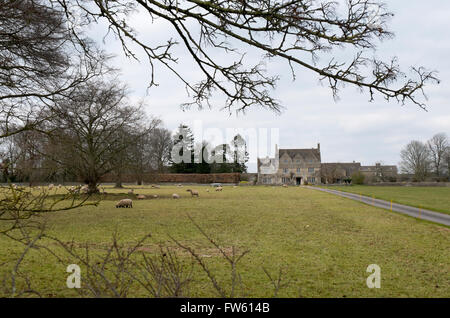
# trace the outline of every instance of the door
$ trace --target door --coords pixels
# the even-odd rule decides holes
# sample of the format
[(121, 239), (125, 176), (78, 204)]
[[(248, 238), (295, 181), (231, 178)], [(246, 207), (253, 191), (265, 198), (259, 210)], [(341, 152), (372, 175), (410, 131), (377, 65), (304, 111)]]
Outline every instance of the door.
[(296, 180), (296, 185), (301, 185), (301, 180), (302, 178), (301, 177), (297, 177)]

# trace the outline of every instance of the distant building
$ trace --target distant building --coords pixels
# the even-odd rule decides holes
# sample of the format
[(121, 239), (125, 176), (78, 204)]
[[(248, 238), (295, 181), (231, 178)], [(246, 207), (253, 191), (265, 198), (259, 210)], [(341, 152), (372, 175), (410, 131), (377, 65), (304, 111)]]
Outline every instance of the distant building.
[(354, 162), (350, 163), (321, 163), (321, 183), (325, 184), (342, 183), (351, 178), (354, 173), (358, 172), (361, 168), (361, 164), (358, 162)]
[(350, 163), (321, 163), (320, 143), (317, 148), (297, 149), (279, 149), (276, 145), (274, 158), (258, 158), (257, 163), (258, 172), (257, 179), (258, 184), (274, 185), (287, 184), (291, 185), (316, 184), (321, 184), (342, 183), (350, 179), (356, 172), (360, 172), (366, 176), (366, 180), (371, 181), (389, 181), (397, 176), (397, 166), (386, 166), (378, 163), (374, 166), (361, 166), (361, 163), (354, 161)]
[(320, 183), (321, 156), (320, 153), (320, 144), (318, 144), (317, 148), (305, 149), (278, 149), (276, 146), (275, 153), (275, 158), (268, 158), (258, 159), (258, 184), (288, 184), (303, 185), (306, 181), (311, 184), (316, 184)]
[(367, 178), (371, 181), (375, 182), (386, 181), (392, 181), (392, 180), (397, 178), (398, 172), (397, 166), (393, 165), (381, 165), (381, 164), (377, 162), (375, 166), (361, 166), (360, 171)]

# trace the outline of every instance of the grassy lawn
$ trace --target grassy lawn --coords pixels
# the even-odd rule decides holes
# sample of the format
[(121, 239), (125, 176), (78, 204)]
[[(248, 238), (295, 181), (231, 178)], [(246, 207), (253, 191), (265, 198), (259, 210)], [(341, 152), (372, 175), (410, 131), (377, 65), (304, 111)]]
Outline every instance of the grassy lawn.
[(393, 186), (375, 186), (354, 185), (350, 186), (331, 186), (328, 188), (332, 189), (354, 193), (385, 200), (389, 201), (392, 200), (397, 203), (423, 208), (448, 214), (450, 214), (450, 187), (415, 187)]
[[(208, 187), (193, 186), (200, 194), (200, 198), (191, 198), (186, 186), (182, 188), (164, 186), (159, 189), (135, 186), (135, 193), (152, 195), (157, 194), (159, 198), (134, 201), (132, 209), (117, 209), (113, 206), (119, 196), (112, 196), (101, 202), (98, 207), (91, 206), (45, 216), (48, 223), (48, 233), (62, 240), (89, 244), (94, 251), (102, 253), (102, 246), (108, 244), (114, 231), (118, 230), (120, 242), (123, 246), (130, 246), (147, 233), (153, 234), (142, 252), (151, 255), (160, 243), (175, 247), (169, 236), (196, 250), (225, 289), (229, 288), (230, 267), (188, 218), (187, 213), (228, 252), (234, 245), (238, 251), (249, 250), (238, 267), (243, 283), (236, 296), (271, 297), (274, 290), (263, 269), (276, 276), (281, 267), (284, 272), (283, 281), (287, 284), (277, 292), (279, 297), (450, 297), (450, 229), (411, 218), (325, 193), (304, 188), (260, 187), (224, 187), (223, 192), (207, 192)], [(21, 271), (31, 277), (33, 286), (45, 297), (76, 297), (78, 293), (66, 287), (66, 264), (58, 263), (46, 250), (32, 250), (24, 262)], [(0, 278), (9, 273), (14, 263), (24, 248), (0, 235)], [(196, 297), (217, 297), (216, 293), (204, 272), (196, 265), (189, 296)], [(366, 269), (369, 264), (378, 264), (381, 268), (381, 289), (369, 289), (366, 285), (367, 274)], [(144, 290), (137, 285), (130, 296), (145, 296)], [(434, 190), (443, 198), (442, 189), (424, 188), (430, 196)], [(181, 194), (181, 200), (170, 199), (172, 193)], [(62, 252), (49, 242), (43, 242), (58, 253)], [(185, 260), (190, 259), (187, 254), (175, 249)], [(127, 192), (123, 190), (106, 189), (110, 193)], [(424, 207), (430, 199), (427, 194), (423, 196)]]

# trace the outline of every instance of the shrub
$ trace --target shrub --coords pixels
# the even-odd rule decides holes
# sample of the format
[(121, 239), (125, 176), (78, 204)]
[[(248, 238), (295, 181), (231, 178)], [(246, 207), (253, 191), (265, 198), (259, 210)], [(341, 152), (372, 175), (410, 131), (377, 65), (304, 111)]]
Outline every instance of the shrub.
[(358, 185), (364, 184), (365, 176), (361, 172), (357, 172), (352, 175), (352, 180), (353, 184), (357, 184)]

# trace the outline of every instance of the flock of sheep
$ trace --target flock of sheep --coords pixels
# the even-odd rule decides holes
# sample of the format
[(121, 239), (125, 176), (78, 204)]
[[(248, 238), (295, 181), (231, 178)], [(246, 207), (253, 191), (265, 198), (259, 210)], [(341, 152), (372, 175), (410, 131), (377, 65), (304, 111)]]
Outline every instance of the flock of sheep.
[[(90, 191), (88, 185), (84, 185), (82, 186), (71, 186), (66, 188), (69, 193), (75, 194), (77, 193), (86, 194)], [(116, 203), (116, 208), (132, 208), (133, 204), (132, 199), (122, 199)], [(186, 192), (190, 192), (191, 197), (199, 197), (199, 191), (191, 189), (187, 189)], [(64, 187), (60, 184), (56, 186), (53, 184), (48, 184), (48, 190), (59, 189)], [(143, 200), (147, 198), (147, 196), (142, 194), (136, 194), (136, 200)], [(215, 191), (220, 193), (223, 189), (223, 187), (219, 185), (220, 186), (215, 186)], [(180, 199), (180, 195), (176, 193), (173, 193), (172, 196), (173, 199)], [(160, 186), (156, 185), (151, 185), (151, 189), (160, 189)], [(20, 189), (23, 187), (20, 187), (15, 184), (10, 185), (15, 189)], [(134, 188), (128, 191), (128, 195), (134, 195)], [(37, 189), (41, 190), (46, 188), (44, 187), (38, 186)], [(157, 194), (150, 196), (153, 198), (158, 198)], [(178, 184), (177, 187), (183, 187), (183, 184)], [(103, 193), (106, 194), (105, 190), (102, 186)], [(210, 190), (206, 188), (206, 192), (210, 192)], [(238, 186), (232, 186), (235, 188)]]
[[(116, 208), (132, 208), (132, 203), (133, 203), (131, 199), (122, 199), (116, 203)], [(191, 193), (191, 197), (199, 197), (199, 191), (191, 189), (187, 189), (186, 192), (190, 192)], [(141, 200), (146, 199), (146, 196), (141, 194), (136, 194), (136, 199)], [(179, 199), (180, 195), (176, 193), (173, 193), (172, 196), (173, 199)], [(215, 186), (215, 191), (219, 192), (223, 190), (222, 186), (217, 186), (216, 188)], [(160, 187), (156, 185), (151, 185), (152, 190), (153, 189), (159, 189)], [(131, 189), (127, 193), (133, 195), (135, 190)], [(178, 183), (177, 187), (183, 187), (183, 185), (179, 184)], [(158, 198), (158, 196), (153, 194), (153, 198)], [(209, 192), (209, 189), (207, 189), (206, 192)], [(236, 186), (233, 187), (236, 188)]]

